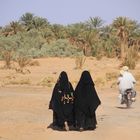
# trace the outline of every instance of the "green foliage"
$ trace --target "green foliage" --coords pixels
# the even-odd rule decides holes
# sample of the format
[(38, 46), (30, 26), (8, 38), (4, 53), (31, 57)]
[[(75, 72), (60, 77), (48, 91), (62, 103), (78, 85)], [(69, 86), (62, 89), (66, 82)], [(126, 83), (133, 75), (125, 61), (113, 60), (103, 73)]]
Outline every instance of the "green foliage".
[(135, 69), (137, 58), (138, 60), (138, 53), (136, 52), (138, 52), (135, 46), (131, 46), (128, 50), (126, 57), (122, 65), (126, 65), (127, 66), (131, 69)]
[(87, 22), (87, 24), (91, 30), (93, 27), (93, 29), (101, 27), (103, 24), (103, 20), (99, 17), (90, 17), (90, 18)]
[(11, 61), (13, 58), (14, 51), (16, 48), (16, 43), (14, 41), (14, 37), (10, 37), (12, 36), (8, 37), (1, 37), (0, 40), (0, 52), (1, 50), (0, 56), (5, 62), (5, 66), (3, 67), (7, 68), (11, 68)]
[[(125, 17), (119, 17), (114, 20), (111, 25), (103, 26), (103, 20), (99, 17), (90, 17), (88, 21), (68, 25), (66, 26), (58, 24), (51, 24), (44, 18), (36, 16), (31, 13), (25, 13), (20, 19), (19, 21), (14, 21), (10, 22), (10, 24), (0, 28), (0, 59), (3, 59), (5, 62), (5, 67), (10, 69), (11, 60), (18, 62), (20, 67), (26, 67), (27, 62), (32, 58), (36, 58), (50, 56), (60, 57), (81, 56), (83, 55), (83, 51), (85, 56), (90, 56), (90, 55), (94, 56), (98, 59), (102, 59), (102, 56), (113, 57), (119, 56), (126, 58), (124, 63), (133, 67), (135, 67), (135, 62), (138, 60), (134, 58), (140, 50), (134, 47), (135, 51), (135, 55), (128, 55), (128, 47), (133, 46), (131, 45), (136, 44), (139, 49), (140, 31), (140, 27), (138, 22)], [(83, 61), (79, 59), (79, 63), (83, 64)], [(119, 50), (117, 55), (116, 50)], [(21, 64), (22, 61), (25, 64)]]
[(110, 57), (115, 57), (116, 53), (115, 40), (112, 38), (108, 39), (106, 42), (105, 40), (104, 48), (104, 52), (105, 56)]
[(66, 31), (65, 27), (59, 24), (54, 24), (51, 26), (52, 32), (53, 32), (56, 39), (62, 39), (66, 38)]
[(97, 57), (98, 60), (102, 58), (103, 54), (103, 51), (104, 47), (103, 49), (103, 44), (96, 42), (98, 43), (95, 43), (92, 47), (92, 56)]
[(79, 53), (77, 48), (71, 45), (70, 45), (69, 41), (61, 39), (58, 40), (54, 42), (49, 45), (48, 44), (44, 44), (41, 50), (43, 51), (40, 51), (45, 53), (42, 55), (51, 56), (60, 57), (75, 56), (79, 54)]
[(38, 29), (38, 30), (45, 27), (46, 25), (47, 27), (49, 23), (48, 23), (47, 19), (41, 17), (35, 16), (33, 15), (35, 14), (29, 13), (25, 13), (20, 19), (21, 23), (26, 27), (27, 31), (28, 31), (32, 29)]
[(18, 49), (17, 47), (16, 52), (15, 58), (19, 57), (17, 56), (22, 56), (30, 58), (35, 58), (40, 57), (40, 51), (42, 46), (44, 42), (44, 40), (45, 39), (41, 38), (40, 33), (35, 30), (31, 30), (27, 33), (26, 33), (18, 35), (17, 41), (16, 41), (18, 45)]

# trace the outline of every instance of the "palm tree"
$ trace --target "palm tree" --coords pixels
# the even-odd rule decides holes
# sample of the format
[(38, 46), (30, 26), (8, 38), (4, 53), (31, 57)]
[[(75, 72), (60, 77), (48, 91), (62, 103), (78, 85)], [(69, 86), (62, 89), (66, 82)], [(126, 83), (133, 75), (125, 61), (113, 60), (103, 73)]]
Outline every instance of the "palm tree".
[(35, 29), (39, 29), (38, 30), (47, 28), (49, 25), (49, 21), (48, 23), (47, 19), (39, 17), (35, 16), (37, 17), (33, 17), (33, 21), (32, 22), (34, 23), (32, 23)]
[(22, 16), (21, 16), (20, 20), (23, 25), (27, 28), (27, 32), (28, 31), (33, 28), (34, 28), (33, 22), (34, 18), (34, 14), (30, 13), (26, 13)]
[(98, 42), (99, 40), (99, 34), (97, 30), (92, 30), (90, 31), (84, 31), (82, 35), (81, 35), (84, 41), (84, 45), (85, 55), (89, 55), (93, 52), (90, 52), (94, 50), (91, 50), (94, 48), (92, 46)]
[(132, 20), (128, 19), (130, 18), (123, 17), (119, 17), (117, 18), (115, 19), (117, 20), (114, 20), (113, 24), (112, 24), (115, 30), (116, 30), (116, 34), (120, 43), (121, 53), (122, 65), (127, 65), (131, 68), (134, 69), (135, 67), (136, 57), (138, 52), (136, 48), (134, 47), (136, 46), (130, 47), (129, 48), (130, 44), (130, 40), (134, 37), (135, 32), (139, 27), (136, 21)]
[(51, 29), (55, 36), (56, 40), (58, 39), (62, 39), (66, 38), (66, 29), (63, 25), (57, 24), (53, 24), (51, 27)]
[(104, 23), (103, 20), (99, 17), (90, 17), (90, 19), (86, 22), (87, 26), (89, 26), (90, 29), (96, 29), (100, 28), (103, 24)]
[(87, 47), (86, 41), (84, 36), (84, 32), (88, 30), (86, 24), (81, 22), (80, 23), (72, 24), (67, 26), (67, 37), (69, 40), (69, 41), (72, 45), (76, 45), (79, 49), (83, 50), (83, 54), (86, 55), (86, 45)]
[(83, 32), (85, 27), (83, 26), (86, 26), (82, 23), (75, 23), (77, 24), (72, 24), (67, 26), (67, 36), (69, 40), (72, 45), (76, 44), (76, 41), (80, 33)]
[(6, 25), (6, 26), (2, 28), (2, 35), (6, 37), (9, 35), (12, 35), (13, 33), (12, 29), (11, 29), (10, 25)]
[(128, 46), (128, 40), (130, 36), (136, 27), (135, 28), (136, 24), (135, 22), (131, 20), (126, 17), (119, 17), (114, 20), (112, 25), (115, 30), (116, 34), (117, 38), (118, 37), (120, 44), (121, 48), (120, 46), (121, 50), (121, 57), (123, 61), (125, 59)]
[(103, 21), (100, 17), (90, 17), (90, 18), (89, 20), (85, 22), (86, 29), (82, 34), (84, 35), (82, 35), (86, 43), (85, 42), (86, 46), (85, 45), (86, 49), (86, 53), (90, 52), (88, 51), (93, 51), (93, 47), (94, 49), (93, 45), (98, 44), (97, 42), (99, 41), (99, 37), (101, 28), (104, 22)]
[(10, 23), (10, 27), (14, 34), (17, 34), (18, 31), (23, 31), (24, 29), (22, 25), (18, 22), (17, 21), (13, 21), (11, 22)]
[(118, 47), (118, 41), (116, 37), (114, 36), (113, 27), (111, 25), (107, 25), (107, 26), (102, 27), (100, 33), (99, 31), (100, 36), (100, 39), (103, 46), (105, 55), (109, 57), (111, 57), (115, 56), (120, 57), (120, 49)]
[(54, 34), (50, 28), (47, 28), (43, 29), (43, 27), (40, 31), (41, 36), (45, 39), (48, 44), (51, 44), (49, 43), (55, 39), (55, 35)]
[(2, 34), (6, 37), (10, 35), (14, 35), (18, 33), (16, 32), (23, 31), (24, 31), (24, 28), (19, 22), (15, 21), (11, 21), (13, 22), (10, 22), (10, 24), (5, 26), (6, 27), (2, 28)]

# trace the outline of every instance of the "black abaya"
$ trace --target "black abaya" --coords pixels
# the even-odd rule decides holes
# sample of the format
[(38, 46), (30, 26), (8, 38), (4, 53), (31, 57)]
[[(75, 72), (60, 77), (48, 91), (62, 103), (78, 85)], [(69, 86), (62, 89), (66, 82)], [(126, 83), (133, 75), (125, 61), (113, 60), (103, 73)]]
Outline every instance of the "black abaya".
[(53, 125), (59, 127), (59, 128), (63, 128), (64, 126), (64, 122), (67, 122), (69, 126), (73, 125), (74, 121), (74, 116), (73, 111), (74, 113), (73, 109), (74, 105), (73, 103), (74, 103), (73, 99), (74, 101), (73, 95), (74, 91), (72, 86), (68, 79), (68, 77), (66, 73), (66, 72), (62, 71), (60, 75), (58, 80), (54, 87), (51, 100), (49, 105), (49, 109), (52, 109), (53, 111)]
[(89, 72), (88, 71), (84, 71), (81, 76), (80, 80), (75, 90), (74, 97), (75, 95), (75, 109), (76, 125), (78, 128), (82, 128), (86, 130), (95, 129), (97, 123), (96, 116), (95, 112), (97, 108), (101, 103), (101, 102), (98, 96), (95, 88), (94, 85), (93, 81)]

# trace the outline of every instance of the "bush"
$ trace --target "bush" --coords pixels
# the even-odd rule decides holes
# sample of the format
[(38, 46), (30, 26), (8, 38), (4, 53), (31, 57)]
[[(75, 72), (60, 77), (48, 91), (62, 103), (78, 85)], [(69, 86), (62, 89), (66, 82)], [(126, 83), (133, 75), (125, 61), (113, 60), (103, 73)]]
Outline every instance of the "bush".
[(42, 48), (41, 47), (41, 52), (43, 53), (40, 53), (44, 56), (48, 56), (61, 57), (75, 56), (78, 55), (79, 51), (75, 46), (71, 45), (70, 44), (68, 40), (60, 39), (56, 41), (48, 45), (49, 44), (44, 44)]
[(38, 85), (43, 86), (52, 87), (52, 86), (54, 82), (54, 81), (53, 77), (46, 77), (42, 79), (41, 82), (38, 83)]
[(29, 66), (40, 66), (40, 65), (39, 61), (35, 60), (32, 60), (29, 64)]
[(136, 62), (138, 59), (138, 50), (134, 47), (136, 46), (130, 46), (132, 47), (128, 48), (128, 51), (125, 59), (122, 65), (126, 65), (127, 66), (131, 69), (135, 69), (136, 63)]
[(77, 56), (75, 60), (76, 68), (77, 69), (82, 69), (83, 66), (85, 62), (86, 58), (87, 57), (81, 56)]
[(106, 81), (109, 81), (117, 79), (118, 75), (118, 73), (114, 72), (110, 72), (106, 73)]
[(5, 66), (4, 67), (9, 69), (10, 67), (11, 69), (11, 62), (13, 58), (14, 51), (16, 46), (16, 43), (14, 41), (15, 38), (11, 37), (1, 37), (0, 40), (0, 49), (1, 53), (0, 54), (0, 58), (2, 58), (5, 62)]

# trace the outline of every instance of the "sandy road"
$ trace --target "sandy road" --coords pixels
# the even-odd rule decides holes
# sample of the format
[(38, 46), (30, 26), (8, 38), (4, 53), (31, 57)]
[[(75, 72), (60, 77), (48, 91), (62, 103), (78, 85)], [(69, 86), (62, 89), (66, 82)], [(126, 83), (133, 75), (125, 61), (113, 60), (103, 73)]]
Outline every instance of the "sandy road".
[(87, 131), (81, 132), (73, 131), (65, 132), (55, 131), (51, 129), (47, 129), (47, 126), (51, 123), (52, 117), (52, 111), (48, 110), (48, 104), (50, 99), (51, 93), (51, 89), (31, 87), (12, 87), (8, 88), (0, 88), (0, 140), (60, 140), (58, 139), (65, 140), (94, 140), (92, 139), (99, 140), (125, 140), (123, 139), (132, 140), (140, 140), (140, 95), (137, 96), (137, 101), (133, 105), (131, 109), (125, 109), (125, 107), (120, 105), (118, 101), (117, 94), (117, 89), (98, 89), (99, 96), (102, 102), (102, 104), (98, 109), (96, 113), (98, 121), (98, 128), (94, 131)]

